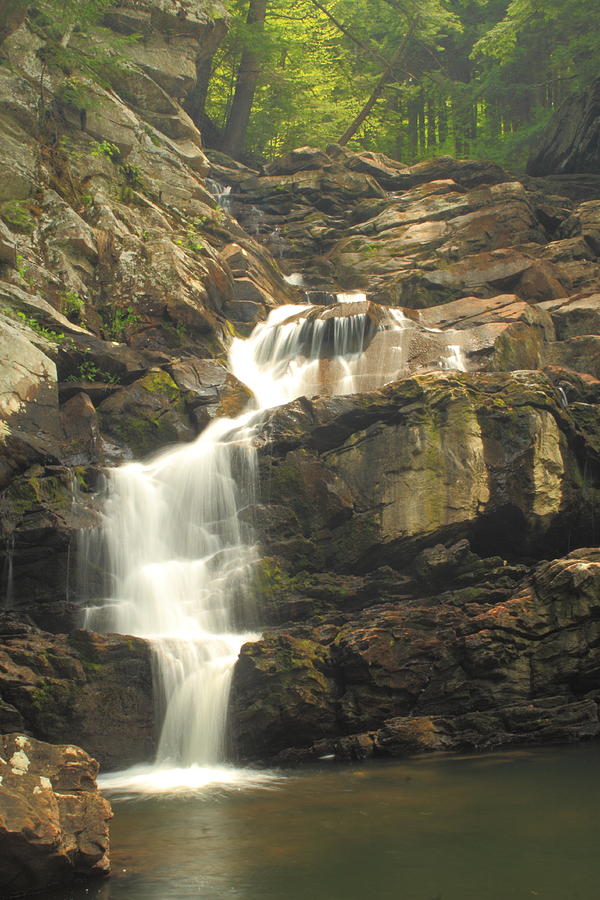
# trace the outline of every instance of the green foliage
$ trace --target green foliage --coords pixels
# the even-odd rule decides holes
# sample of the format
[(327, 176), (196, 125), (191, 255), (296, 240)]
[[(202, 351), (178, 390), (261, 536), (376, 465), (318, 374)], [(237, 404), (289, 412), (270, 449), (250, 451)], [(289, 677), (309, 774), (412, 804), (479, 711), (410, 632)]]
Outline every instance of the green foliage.
[(122, 340), (125, 335), (126, 329), (140, 323), (140, 317), (134, 311), (132, 305), (125, 308), (108, 308), (101, 312), (109, 337), (116, 340)]
[(64, 333), (56, 332), (47, 328), (41, 324), (34, 318), (21, 311), (15, 311), (5, 308), (3, 310), (4, 314), (11, 316), (27, 326), (37, 334), (46, 339), (55, 343), (59, 343), (63, 341), (65, 337)]
[(115, 162), (117, 162), (120, 158), (120, 149), (113, 143), (105, 140), (103, 141), (93, 141), (90, 146), (90, 155), (98, 158), (103, 157)]
[[(223, 128), (230, 110), (242, 51), (250, 45), (259, 55), (261, 70), (246, 142), (248, 160), (270, 157), (305, 144), (320, 146), (338, 140), (371, 95), (378, 80), (385, 74), (385, 83), (370, 112), (350, 142), (350, 147), (380, 151), (407, 162), (447, 153), (457, 156), (485, 156), (510, 166), (521, 166), (550, 114), (570, 91), (586, 85), (597, 75), (600, 61), (600, 19), (593, 14), (588, 0), (554, 0), (545, 4), (532, 0), (428, 0), (416, 3), (411, 0), (270, 0), (263, 33), (245, 25), (248, 1), (236, 0), (231, 4), (234, 20), (229, 35), (215, 57), (206, 110), (218, 128)], [(399, 47), (407, 37), (405, 52), (395, 59)]]
[(69, 318), (74, 318), (83, 325), (85, 319), (85, 302), (77, 291), (70, 290), (66, 290), (61, 293), (59, 300), (62, 313)]
[(125, 182), (125, 184), (137, 190), (142, 190), (144, 186), (142, 176), (142, 170), (138, 165), (126, 164), (119, 167), (119, 170)]
[(123, 72), (135, 67), (127, 57), (127, 50), (131, 43), (139, 39), (139, 35), (120, 35), (101, 25), (104, 11), (113, 4), (107, 0), (39, 0), (36, 4), (28, 9), (29, 23), (43, 42), (37, 53), (44, 67), (40, 81), (40, 111), (44, 112), (46, 105), (45, 73), (63, 74), (64, 78), (55, 92), (55, 99), (59, 106), (75, 108), (83, 116), (98, 103), (97, 85), (107, 88), (117, 87)]
[(95, 96), (90, 84), (74, 76), (68, 76), (61, 84), (58, 88), (55, 94), (57, 100), (62, 104), (67, 106), (71, 106), (80, 111), (87, 111), (93, 108), (95, 101)]
[(27, 284), (31, 286), (32, 284), (32, 280), (28, 274), (30, 268), (28, 263), (27, 263), (22, 255), (16, 255), (16, 267), (17, 273), (22, 280)]
[(6, 201), (0, 205), (0, 216), (6, 223), (10, 227), (16, 231), (29, 234), (33, 232), (35, 225), (35, 220), (26, 204), (21, 201)]
[(70, 376), (65, 380), (69, 381), (76, 382), (84, 381), (91, 382), (114, 383), (118, 383), (118, 377), (101, 369), (93, 361), (89, 360), (82, 363), (79, 367), (77, 373)]

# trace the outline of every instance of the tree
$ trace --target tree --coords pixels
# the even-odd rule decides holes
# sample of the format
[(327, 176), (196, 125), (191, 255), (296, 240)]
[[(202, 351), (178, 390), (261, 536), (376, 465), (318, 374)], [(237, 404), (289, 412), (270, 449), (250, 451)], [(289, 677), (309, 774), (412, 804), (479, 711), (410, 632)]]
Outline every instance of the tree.
[(263, 32), (268, 0), (250, 0), (246, 23), (248, 27), (246, 35), (246, 44), (243, 50), (239, 67), (235, 92), (225, 128), (222, 144), (222, 150), (235, 158), (240, 156), (244, 148), (256, 88), (261, 68), (261, 56), (254, 44)]

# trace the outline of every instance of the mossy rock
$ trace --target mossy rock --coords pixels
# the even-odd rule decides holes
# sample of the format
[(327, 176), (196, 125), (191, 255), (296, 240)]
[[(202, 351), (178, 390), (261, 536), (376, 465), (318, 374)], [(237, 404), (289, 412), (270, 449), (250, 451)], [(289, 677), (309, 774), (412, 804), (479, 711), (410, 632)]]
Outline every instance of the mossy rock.
[(186, 392), (181, 391), (168, 373), (161, 370), (153, 370), (137, 381), (105, 400), (98, 409), (101, 432), (120, 449), (124, 458), (140, 458), (170, 444), (193, 440), (195, 434), (188, 416), (186, 404)]

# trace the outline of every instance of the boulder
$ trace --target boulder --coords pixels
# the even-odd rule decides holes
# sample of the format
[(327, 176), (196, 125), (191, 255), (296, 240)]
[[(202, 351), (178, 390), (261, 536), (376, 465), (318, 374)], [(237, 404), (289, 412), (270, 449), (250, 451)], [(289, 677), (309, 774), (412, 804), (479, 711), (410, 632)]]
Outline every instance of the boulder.
[(574, 93), (565, 99), (538, 140), (536, 148), (530, 157), (527, 166), (527, 173), (534, 176), (556, 175), (571, 173), (589, 173), (596, 174), (600, 168), (600, 79), (596, 79), (586, 92)]
[(106, 453), (111, 460), (140, 458), (173, 443), (191, 441), (195, 434), (188, 415), (185, 396), (168, 373), (159, 370), (152, 370), (143, 377), (104, 400), (98, 407), (98, 419)]
[(181, 390), (186, 392), (186, 402), (193, 420), (200, 431), (207, 426), (212, 419), (223, 416), (233, 418), (241, 413), (248, 404), (251, 395), (247, 388), (232, 375), (222, 363), (212, 360), (201, 360), (192, 359), (175, 362), (169, 369), (174, 381)]
[(72, 745), (54, 746), (20, 734), (0, 735), (0, 884), (3, 896), (8, 898), (46, 890), (55, 886), (66, 886), (77, 878), (107, 876), (110, 872), (108, 823), (112, 815), (110, 804), (99, 794), (96, 784), (98, 763), (80, 748)]
[[(543, 375), (531, 372), (491, 375), (434, 372), (396, 382), (367, 396), (303, 399), (271, 413), (262, 438), (264, 502), (287, 510), (292, 534), (307, 543), (295, 565), (311, 570), (364, 571), (383, 563), (397, 566), (412, 559), (416, 551), (433, 543), (470, 536), (480, 550), (516, 554), (566, 550), (564, 536), (569, 529), (581, 539), (595, 529), (591, 498), (597, 489), (596, 463), (579, 442), (582, 435), (555, 387)], [(327, 496), (333, 480), (350, 498), (348, 516), (325, 527), (314, 496)], [(285, 557), (292, 535), (266, 523), (269, 554)], [(299, 456), (313, 470), (313, 478), (304, 480), (298, 465)]]

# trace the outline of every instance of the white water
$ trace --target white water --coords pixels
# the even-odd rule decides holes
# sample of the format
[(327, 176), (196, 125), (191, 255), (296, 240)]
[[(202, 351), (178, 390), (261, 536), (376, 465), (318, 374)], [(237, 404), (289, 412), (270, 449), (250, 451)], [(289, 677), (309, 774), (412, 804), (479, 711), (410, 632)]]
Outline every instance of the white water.
[(231, 186), (224, 185), (210, 178), (206, 178), (205, 181), (206, 186), (214, 198), (219, 208), (231, 216), (232, 209), (231, 192)]
[(462, 347), (459, 345), (449, 345), (447, 346), (446, 355), (441, 360), (441, 367), (445, 369), (461, 371), (462, 372), (466, 371), (466, 359)]
[[(243, 644), (259, 637), (247, 627), (252, 620), (251, 582), (257, 551), (244, 513), (252, 508), (256, 484), (256, 456), (252, 439), (265, 410), (305, 394), (354, 392), (369, 376), (369, 388), (390, 381), (401, 367), (404, 320), (400, 312), (375, 339), (385, 334), (388, 357), (378, 351), (376, 370), (365, 371), (367, 355), (360, 352), (367, 320), (364, 314), (308, 322), (297, 315), (312, 307), (291, 306), (274, 309), (267, 322), (259, 325), (248, 340), (234, 340), (230, 355), (230, 370), (254, 392), (255, 406), (235, 420), (216, 419), (193, 444), (175, 446), (146, 463), (132, 463), (110, 471), (102, 539), (111, 572), (110, 598), (87, 610), (86, 628), (140, 636), (152, 642), (155, 664), (155, 688), (162, 727), (155, 762), (101, 778), (105, 789), (128, 793), (155, 793), (198, 789), (209, 784), (271, 784), (273, 775), (224, 766), (227, 705), (234, 666)], [(330, 343), (328, 358), (322, 358), (326, 329)], [(392, 365), (381, 365), (386, 357)]]
[(292, 273), (288, 275), (284, 275), (284, 281), (289, 284), (293, 286), (300, 287), (304, 287), (304, 276), (300, 273)]
[(336, 299), (338, 303), (364, 302), (368, 299), (366, 293), (362, 292), (344, 292), (336, 294)]

